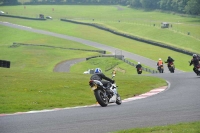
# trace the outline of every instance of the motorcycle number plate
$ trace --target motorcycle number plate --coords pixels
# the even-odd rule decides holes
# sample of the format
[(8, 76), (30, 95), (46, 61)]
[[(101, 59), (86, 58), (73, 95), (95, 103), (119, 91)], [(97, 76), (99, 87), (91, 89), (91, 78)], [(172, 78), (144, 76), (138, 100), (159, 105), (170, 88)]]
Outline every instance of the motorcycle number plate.
[(98, 89), (97, 88), (96, 84), (95, 86), (91, 87), (91, 91), (92, 90)]
[(198, 68), (198, 71), (200, 71), (200, 68)]

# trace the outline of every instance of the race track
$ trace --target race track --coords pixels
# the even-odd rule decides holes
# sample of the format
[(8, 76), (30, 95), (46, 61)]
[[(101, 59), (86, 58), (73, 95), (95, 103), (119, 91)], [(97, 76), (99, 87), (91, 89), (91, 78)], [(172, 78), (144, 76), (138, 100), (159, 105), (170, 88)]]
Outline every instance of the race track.
[[(121, 105), (117, 105), (113, 104), (103, 108), (104, 107), (97, 106), (78, 108), (72, 108), (54, 111), (46, 111), (38, 113), (31, 113), (11, 115), (0, 116), (0, 133), (69, 133), (105, 133), (113, 131), (137, 127), (144, 127), (162, 125), (173, 124), (181, 122), (186, 122), (199, 121), (200, 119), (200, 77), (197, 77), (193, 72), (189, 73), (178, 71), (175, 73), (153, 74), (149, 76), (155, 76), (163, 78), (170, 83), (169, 88), (162, 92), (156, 95), (142, 99), (126, 102)], [(11, 24), (7, 23), (0, 22), (0, 24), (11, 27), (38, 33), (45, 34), (62, 38), (72, 40), (79, 42), (105, 50), (113, 52), (117, 49), (105, 45), (90, 41), (73, 37), (68, 36), (50, 32)], [(128, 58), (134, 59), (145, 60), (147, 66), (155, 66), (155, 61), (136, 55), (123, 51), (123, 55)], [(126, 89), (121, 86), (120, 87), (122, 89)]]

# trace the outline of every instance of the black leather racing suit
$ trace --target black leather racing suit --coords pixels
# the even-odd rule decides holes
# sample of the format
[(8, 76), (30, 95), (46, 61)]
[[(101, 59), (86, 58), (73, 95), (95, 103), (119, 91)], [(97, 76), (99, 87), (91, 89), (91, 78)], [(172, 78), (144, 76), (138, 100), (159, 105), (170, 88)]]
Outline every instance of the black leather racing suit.
[[(96, 73), (92, 75), (90, 79), (91, 80), (97, 80), (101, 81), (104, 87), (109, 88), (111, 85), (111, 83), (115, 83), (113, 82), (115, 81), (107, 77), (102, 73)], [(104, 80), (103, 81), (103, 79), (104, 79)], [(106, 80), (107, 80), (107, 81), (106, 82)]]
[(142, 69), (142, 65), (140, 64), (137, 64), (136, 66), (138, 72), (141, 67)]
[(168, 69), (170, 66), (170, 64), (174, 62), (174, 58), (173, 60), (170, 56), (165, 63), (168, 63)]

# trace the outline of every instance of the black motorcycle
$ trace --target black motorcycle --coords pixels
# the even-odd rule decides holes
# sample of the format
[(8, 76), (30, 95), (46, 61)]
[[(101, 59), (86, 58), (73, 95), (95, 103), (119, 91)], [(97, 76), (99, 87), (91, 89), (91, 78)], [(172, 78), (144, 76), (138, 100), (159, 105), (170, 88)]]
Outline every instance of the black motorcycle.
[(174, 73), (175, 69), (175, 66), (173, 62), (171, 63), (169, 63), (169, 67), (168, 67), (170, 72), (173, 73)]

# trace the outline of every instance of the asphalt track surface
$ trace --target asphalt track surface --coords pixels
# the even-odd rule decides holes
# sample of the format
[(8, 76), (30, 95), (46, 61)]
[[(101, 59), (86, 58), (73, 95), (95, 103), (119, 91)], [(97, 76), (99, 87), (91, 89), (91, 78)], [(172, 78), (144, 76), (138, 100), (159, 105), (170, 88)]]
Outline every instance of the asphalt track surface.
[[(182, 72), (177, 71), (177, 72), (173, 74), (169, 73), (159, 74), (151, 74), (148, 76), (154, 76), (164, 78), (169, 84), (168, 88), (164, 91), (155, 95), (145, 98), (122, 103), (122, 105), (111, 104), (106, 107), (95, 106), (79, 108), (72, 108), (54, 111), (46, 111), (38, 113), (31, 113), (11, 115), (0, 116), (0, 133), (69, 133), (105, 133), (114, 131), (119, 130), (140, 127), (158, 126), (161, 125), (174, 124), (182, 122), (191, 122), (200, 120), (200, 77), (196, 76), (193, 72)], [(117, 50), (114, 48), (93, 42), (77, 38), (67, 36), (46, 31), (24, 27), (7, 23), (0, 22), (0, 24), (11, 27), (38, 33), (54, 36), (71, 40), (76, 38), (78, 42), (82, 42), (91, 46), (97, 47), (109, 51), (113, 51)], [(155, 66), (155, 62), (149, 59), (123, 51), (123, 54), (126, 58), (133, 57), (139, 60), (143, 59), (147, 64), (149, 66)], [(122, 85), (119, 89), (125, 89)]]

